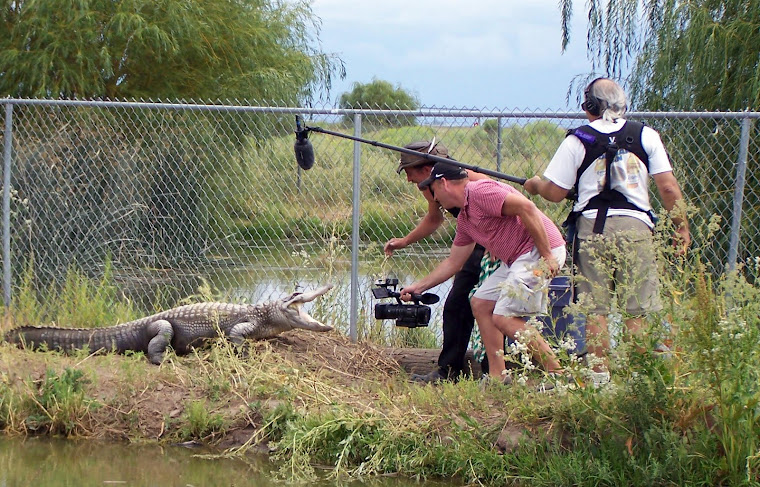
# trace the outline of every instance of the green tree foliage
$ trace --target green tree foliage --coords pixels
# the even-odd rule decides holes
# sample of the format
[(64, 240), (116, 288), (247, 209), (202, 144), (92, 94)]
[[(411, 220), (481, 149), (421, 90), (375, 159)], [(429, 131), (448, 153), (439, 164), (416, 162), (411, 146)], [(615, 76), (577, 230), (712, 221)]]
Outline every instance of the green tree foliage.
[[(394, 87), (389, 81), (375, 79), (366, 84), (355, 82), (351, 91), (343, 93), (338, 103), (341, 108), (358, 109), (415, 110), (419, 108), (420, 104), (417, 98), (399, 86)], [(374, 116), (365, 116), (363, 120), (367, 125), (378, 127), (405, 126), (416, 124), (416, 118), (411, 116), (405, 117), (394, 115), (376, 115)], [(350, 122), (350, 116), (345, 121)]]
[(6, 3), (0, 12), (0, 95), (27, 97), (80, 97), (176, 99), (250, 99), (283, 101), (288, 103), (312, 99), (320, 88), (329, 89), (333, 75), (346, 75), (341, 60), (313, 48), (319, 32), (319, 23), (305, 0), (290, 2), (266, 0), (20, 0)]
[[(594, 72), (602, 69), (610, 76), (619, 78), (631, 67), (630, 84), (632, 99), (639, 108), (658, 110), (740, 110), (760, 108), (760, 0), (698, 0), (687, 2), (672, 0), (589, 0), (587, 4), (588, 24), (587, 48)], [(570, 42), (569, 23), (572, 13), (572, 0), (561, 0), (563, 48)]]

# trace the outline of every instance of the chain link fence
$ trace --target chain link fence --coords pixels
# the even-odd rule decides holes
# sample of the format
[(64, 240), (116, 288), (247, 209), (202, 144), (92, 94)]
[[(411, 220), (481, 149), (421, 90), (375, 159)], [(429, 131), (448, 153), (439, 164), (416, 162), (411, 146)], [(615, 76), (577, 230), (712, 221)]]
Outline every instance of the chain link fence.
[[(424, 275), (447, 253), (454, 231), (451, 218), (436, 235), (385, 258), (381, 248), (389, 238), (405, 236), (423, 216), (427, 207), (415, 186), (395, 172), (399, 153), (313, 131), (310, 135), (317, 159), (313, 169), (304, 172), (296, 165), (293, 150), (296, 113), (308, 124), (397, 146), (435, 137), (445, 144), (453, 157), (468, 164), (521, 177), (540, 174), (569, 129), (584, 123), (578, 113), (457, 110), (381, 111), (275, 107), (235, 104), (222, 105), (5, 99), (4, 103), (3, 301), (18, 325), (35, 318), (24, 314), (24, 303), (31, 297), (43, 306), (52, 305), (52, 295), (73, 279), (86, 279), (118, 289), (118, 297), (149, 311), (178, 304), (184, 298), (202, 293), (215, 299), (254, 302), (330, 282), (336, 285), (329, 302), (318, 311), (355, 338), (367, 338), (373, 325), (371, 290), (374, 280), (394, 274), (404, 285)], [(753, 124), (759, 113), (631, 113), (629, 118), (643, 120), (661, 133), (687, 199), (694, 207), (695, 246), (717, 274), (727, 265), (760, 257), (760, 191), (760, 139)], [(533, 200), (558, 223), (564, 219), (569, 205)], [(721, 218), (718, 231), (708, 238), (699, 230), (716, 216)], [(431, 329), (440, 330), (440, 305), (435, 305)], [(432, 291), (444, 297), (449, 290), (446, 282)]]

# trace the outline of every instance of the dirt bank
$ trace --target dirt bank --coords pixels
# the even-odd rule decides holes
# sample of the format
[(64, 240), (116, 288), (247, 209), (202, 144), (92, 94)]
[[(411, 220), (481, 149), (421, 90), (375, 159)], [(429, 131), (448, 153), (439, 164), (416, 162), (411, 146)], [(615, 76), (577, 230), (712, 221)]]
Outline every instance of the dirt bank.
[[(315, 408), (314, 397), (306, 397), (300, 390), (309, 388), (324, 396), (321, 401), (356, 401), (366, 404), (371, 395), (366, 392), (394, 388), (393, 383), (406, 381), (408, 371), (427, 372), (435, 366), (438, 350), (412, 349), (385, 349), (366, 344), (355, 344), (337, 333), (325, 334), (291, 332), (267, 341), (253, 343), (246, 358), (232, 356), (224, 344), (216, 344), (193, 355), (180, 357), (170, 354), (161, 366), (150, 365), (143, 355), (127, 356), (105, 354), (68, 356), (57, 353), (20, 350), (7, 344), (0, 345), (0, 386), (17, 394), (5, 428), (10, 433), (30, 434), (50, 432), (51, 428), (45, 421), (30, 421), (28, 416), (40, 413), (40, 401), (47, 375), (60, 376), (68, 368), (82, 371), (85, 397), (94, 401), (79, 418), (75, 416), (65, 419), (73, 425), (65, 428), (67, 434), (98, 438), (170, 441), (187, 439), (188, 423), (193, 421), (189, 408), (194, 404), (204, 404), (210, 415), (222, 419), (225, 425), (205, 435), (201, 440), (227, 448), (249, 442), (265, 413), (286, 401), (296, 408)], [(47, 410), (42, 413), (52, 417), (59, 412)], [(243, 368), (258, 369), (258, 375)], [(36, 407), (37, 413), (27, 411)], [(58, 426), (52, 432), (61, 432)]]

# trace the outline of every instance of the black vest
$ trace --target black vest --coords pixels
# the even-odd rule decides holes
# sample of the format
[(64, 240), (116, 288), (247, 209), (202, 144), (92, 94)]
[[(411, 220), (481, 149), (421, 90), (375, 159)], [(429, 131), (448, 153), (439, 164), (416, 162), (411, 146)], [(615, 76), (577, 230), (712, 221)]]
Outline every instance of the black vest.
[(651, 213), (644, 210), (629, 202), (623, 194), (616, 190), (611, 189), (611, 165), (620, 149), (633, 153), (649, 168), (649, 158), (642, 145), (641, 136), (644, 124), (640, 122), (626, 121), (624, 125), (619, 131), (607, 134), (599, 132), (589, 125), (585, 125), (568, 131), (566, 135), (575, 135), (583, 144), (586, 151), (585, 157), (576, 174), (575, 184), (571, 191), (576, 201), (578, 184), (582, 174), (599, 158), (605, 155), (606, 163), (605, 183), (602, 191), (591, 199), (583, 209), (571, 212), (564, 225), (573, 225), (582, 210), (598, 209), (597, 218), (594, 225), (594, 233), (601, 234), (603, 231), (608, 208), (637, 210), (647, 213), (652, 217)]

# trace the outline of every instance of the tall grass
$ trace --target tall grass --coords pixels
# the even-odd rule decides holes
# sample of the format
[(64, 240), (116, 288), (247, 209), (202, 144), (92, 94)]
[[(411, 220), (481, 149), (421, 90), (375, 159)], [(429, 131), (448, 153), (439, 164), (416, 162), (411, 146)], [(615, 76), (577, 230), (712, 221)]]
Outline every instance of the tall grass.
[(67, 270), (62, 286), (51, 283), (43, 291), (35, 280), (34, 261), (30, 259), (11, 308), (13, 323), (18, 326), (25, 325), (36, 326), (53, 323), (60, 326), (76, 328), (88, 328), (111, 325), (137, 318), (139, 311), (129, 299), (119, 292), (119, 287), (114, 281), (110, 259), (102, 264), (103, 272), (102, 277), (96, 281), (74, 267)]
[(90, 412), (92, 408), (98, 407), (98, 403), (88, 397), (84, 390), (84, 386), (88, 381), (81, 370), (67, 368), (59, 375), (49, 368), (46, 372), (45, 377), (36, 393), (27, 396), (27, 407), (29, 413), (24, 422), (25, 428), (29, 431), (37, 433), (42, 432), (72, 436), (84, 433), (85, 429), (81, 423)]

